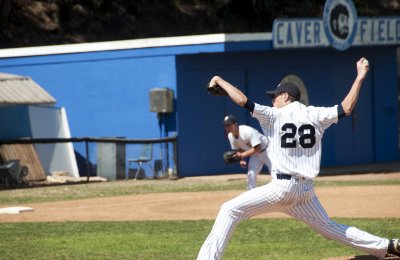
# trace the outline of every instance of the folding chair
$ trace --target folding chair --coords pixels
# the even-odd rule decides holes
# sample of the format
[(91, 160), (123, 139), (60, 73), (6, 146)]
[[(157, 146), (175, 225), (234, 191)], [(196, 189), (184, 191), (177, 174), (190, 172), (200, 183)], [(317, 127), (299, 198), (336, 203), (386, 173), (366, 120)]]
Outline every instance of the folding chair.
[[(140, 171), (142, 168), (143, 163), (146, 163), (153, 171), (153, 169), (150, 163), (149, 163), (152, 159), (152, 155), (153, 145), (151, 144), (144, 144), (142, 148), (142, 150), (140, 156), (136, 158), (128, 159), (128, 167), (130, 168), (131, 163), (136, 163), (138, 167), (136, 171), (134, 179), (136, 180)], [(129, 177), (129, 173), (127, 173), (126, 178), (127, 180)]]

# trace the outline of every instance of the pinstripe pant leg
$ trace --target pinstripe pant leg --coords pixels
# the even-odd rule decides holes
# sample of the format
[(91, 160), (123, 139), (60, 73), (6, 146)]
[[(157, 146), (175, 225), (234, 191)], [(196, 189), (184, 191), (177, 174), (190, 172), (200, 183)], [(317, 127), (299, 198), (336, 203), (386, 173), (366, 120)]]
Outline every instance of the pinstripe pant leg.
[(224, 253), (224, 251), (238, 223), (242, 220), (258, 214), (276, 211), (279, 207), (275, 205), (281, 201), (283, 192), (282, 188), (270, 182), (269, 184), (261, 186), (243, 193), (237, 197), (223, 204), (218, 214), (212, 229), (210, 233), (202, 246), (198, 255), (198, 260), (206, 260), (221, 259)]
[(247, 180), (248, 178), (247, 186), (247, 190), (250, 190), (256, 187), (256, 184), (257, 176), (261, 170), (263, 166), (263, 162), (260, 161), (258, 157), (258, 155), (252, 155), (249, 160), (248, 167)]
[(358, 229), (357, 228), (348, 226), (343, 224), (339, 224), (331, 220), (317, 198), (312, 190), (312, 194), (306, 194), (306, 196), (311, 196), (310, 200), (293, 205), (287, 209), (287, 213), (295, 218), (300, 220), (308, 225), (325, 237), (339, 242), (380, 258), (384, 257), (387, 251), (389, 240), (385, 238), (381, 238)]

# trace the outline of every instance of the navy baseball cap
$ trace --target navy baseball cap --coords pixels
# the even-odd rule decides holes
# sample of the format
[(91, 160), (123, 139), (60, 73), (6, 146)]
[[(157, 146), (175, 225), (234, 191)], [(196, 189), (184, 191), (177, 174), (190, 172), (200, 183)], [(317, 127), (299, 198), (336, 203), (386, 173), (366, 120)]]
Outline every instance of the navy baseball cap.
[(287, 93), (294, 98), (295, 98), (296, 101), (299, 101), (301, 96), (301, 93), (299, 89), (295, 84), (288, 82), (283, 82), (285, 83), (280, 83), (275, 90), (270, 91), (266, 91), (266, 94), (272, 97), (277, 94), (286, 93)]
[(237, 123), (237, 120), (235, 116), (233, 115), (228, 115), (224, 117), (223, 123), (224, 125), (228, 125), (232, 124)]

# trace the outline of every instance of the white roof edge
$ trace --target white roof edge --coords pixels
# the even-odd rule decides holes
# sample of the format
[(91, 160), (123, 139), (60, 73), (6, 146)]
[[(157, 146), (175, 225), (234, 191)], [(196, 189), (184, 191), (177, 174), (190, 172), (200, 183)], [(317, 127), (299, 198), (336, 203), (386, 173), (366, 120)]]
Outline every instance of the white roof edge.
[(225, 36), (225, 42), (239, 42), (244, 41), (242, 42), (249, 41), (261, 41), (272, 40), (272, 33), (244, 33), (242, 34), (224, 34)]
[(90, 52), (114, 50), (118, 50), (144, 48), (176, 46), (191, 45), (206, 44), (232, 42), (261, 41), (272, 40), (272, 33), (244, 33), (242, 34), (211, 34), (203, 35), (183, 36), (169, 37), (149, 38), (130, 40), (100, 42), (88, 43), (82, 43), (59, 45), (15, 48), (0, 49), (0, 58), (22, 57), (29, 56), (34, 56), (60, 54)]

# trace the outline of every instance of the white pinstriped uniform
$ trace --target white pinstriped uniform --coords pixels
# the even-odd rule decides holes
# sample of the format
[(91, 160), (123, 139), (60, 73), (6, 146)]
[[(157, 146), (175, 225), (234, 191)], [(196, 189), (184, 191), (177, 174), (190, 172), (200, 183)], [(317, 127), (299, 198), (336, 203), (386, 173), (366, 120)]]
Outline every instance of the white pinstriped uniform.
[(249, 158), (247, 168), (248, 169), (247, 176), (248, 180), (247, 185), (248, 190), (255, 188), (256, 184), (257, 174), (261, 171), (264, 164), (270, 168), (270, 162), (267, 156), (266, 152), (266, 148), (268, 144), (268, 139), (263, 135), (255, 129), (249, 126), (245, 125), (239, 125), (239, 136), (236, 138), (233, 133), (229, 133), (228, 137), (232, 150), (241, 150), (246, 151), (258, 145), (261, 145), (261, 152), (254, 154)]
[[(262, 213), (275, 212), (283, 212), (305, 223), (325, 237), (353, 247), (372, 255), (383, 258), (387, 251), (389, 239), (378, 237), (356, 228), (336, 223), (330, 219), (314, 193), (313, 178), (317, 176), (320, 168), (321, 139), (325, 130), (333, 123), (337, 123), (338, 119), (337, 106), (331, 107), (307, 107), (298, 102), (294, 102), (279, 109), (256, 104), (252, 116), (258, 119), (265, 135), (269, 138), (270, 142), (267, 149), (267, 153), (272, 163), (271, 173), (272, 179), (270, 183), (245, 192), (233, 199), (223, 204), (219, 212), (213, 227), (209, 235), (201, 248), (197, 259), (201, 260), (220, 259), (236, 226), (240, 221)], [(290, 180), (276, 178), (277, 174), (283, 174), (293, 175)], [(292, 241), (297, 243), (302, 241)]]

